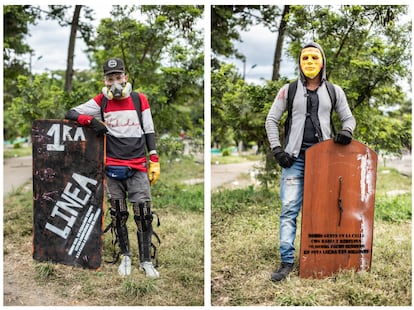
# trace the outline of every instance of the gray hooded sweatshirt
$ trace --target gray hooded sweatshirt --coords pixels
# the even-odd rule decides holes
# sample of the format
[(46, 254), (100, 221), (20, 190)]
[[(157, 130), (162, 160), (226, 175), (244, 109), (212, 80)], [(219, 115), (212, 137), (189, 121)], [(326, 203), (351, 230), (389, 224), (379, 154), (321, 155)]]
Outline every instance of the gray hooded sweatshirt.
[[(303, 138), (307, 111), (307, 101), (306, 78), (300, 69), (300, 75), (295, 96), (293, 101), (291, 129), (287, 140), (288, 142), (284, 149), (287, 153), (296, 158), (299, 156)], [(332, 103), (325, 84), (326, 80), (326, 59), (323, 50), (319, 44), (313, 42), (303, 47), (315, 47), (319, 49), (323, 57), (323, 67), (321, 73), (321, 84), (317, 90), (317, 94), (319, 99), (318, 116), (322, 134), (322, 140), (326, 140), (331, 138), (330, 116)], [(269, 142), (272, 149), (281, 145), (279, 133), (279, 122), (284, 112), (287, 111), (287, 99), (289, 84), (285, 84), (279, 91), (266, 118), (265, 126)], [(334, 85), (337, 99), (335, 107), (340, 120), (343, 130), (347, 130), (352, 133), (355, 128), (356, 123), (348, 104), (345, 93), (339, 85)]]

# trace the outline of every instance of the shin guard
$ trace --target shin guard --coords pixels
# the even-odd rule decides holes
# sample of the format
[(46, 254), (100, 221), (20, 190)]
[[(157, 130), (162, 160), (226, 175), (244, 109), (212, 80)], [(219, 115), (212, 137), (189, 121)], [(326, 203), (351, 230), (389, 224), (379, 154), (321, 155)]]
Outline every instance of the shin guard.
[[(149, 201), (141, 203), (136, 203), (133, 205), (134, 211), (134, 218), (138, 229), (137, 234), (139, 253), (140, 262), (151, 262), (154, 258), (154, 266), (157, 266), (157, 248), (152, 242), (152, 236), (155, 236), (159, 244), (160, 240), (156, 233), (153, 230), (152, 221), (153, 223), (153, 212), (151, 212), (150, 203)], [(158, 227), (160, 224), (158, 218)]]
[(131, 256), (128, 234), (127, 225), (127, 221), (129, 214), (127, 210), (126, 200), (114, 200), (110, 199), (111, 207), (110, 213), (112, 219), (113, 227), (115, 228), (115, 232), (116, 238), (119, 243), (120, 253), (124, 255)]

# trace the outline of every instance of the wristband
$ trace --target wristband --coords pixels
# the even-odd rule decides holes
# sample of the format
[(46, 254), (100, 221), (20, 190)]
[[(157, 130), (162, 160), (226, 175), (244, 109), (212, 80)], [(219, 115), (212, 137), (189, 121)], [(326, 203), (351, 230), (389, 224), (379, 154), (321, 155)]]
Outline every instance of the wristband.
[(157, 154), (153, 154), (151, 155), (150, 156), (150, 161), (153, 162), (159, 162), (159, 158)]
[(77, 120), (79, 124), (84, 125), (90, 125), (91, 121), (94, 118), (91, 116), (83, 114), (80, 114), (82, 115), (79, 115)]

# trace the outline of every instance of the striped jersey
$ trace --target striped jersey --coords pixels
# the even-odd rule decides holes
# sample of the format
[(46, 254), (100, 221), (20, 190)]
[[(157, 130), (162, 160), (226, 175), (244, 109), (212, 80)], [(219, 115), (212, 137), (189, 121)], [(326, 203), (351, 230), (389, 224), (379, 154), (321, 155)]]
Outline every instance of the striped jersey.
[[(106, 165), (123, 166), (128, 166), (134, 169), (145, 172), (147, 171), (146, 156), (146, 146), (150, 153), (155, 150), (154, 127), (149, 102), (145, 95), (140, 93), (141, 108), (142, 114), (142, 126), (141, 124), (131, 96), (117, 100), (108, 100), (105, 109), (103, 112), (105, 124), (108, 130), (106, 137)], [(101, 110), (103, 94), (99, 94), (85, 103), (72, 109), (81, 114), (90, 116), (101, 120)]]

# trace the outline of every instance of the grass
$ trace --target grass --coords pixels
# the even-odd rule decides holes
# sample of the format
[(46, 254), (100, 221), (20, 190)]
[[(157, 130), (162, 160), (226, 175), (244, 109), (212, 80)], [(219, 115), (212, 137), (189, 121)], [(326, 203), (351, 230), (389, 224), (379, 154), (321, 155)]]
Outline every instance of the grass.
[[(397, 170), (392, 168), (386, 168), (382, 167), (378, 169), (377, 178), (377, 188), (375, 210), (375, 218), (381, 220), (397, 223), (406, 220), (411, 220), (412, 216), (412, 207), (411, 203), (412, 199), (411, 186), (411, 177), (399, 174)], [(392, 194), (396, 192), (401, 194)]]
[[(158, 252), (160, 279), (147, 279), (143, 272), (138, 270), (139, 264), (136, 235), (136, 227), (132, 217), (129, 217), (128, 225), (133, 256), (132, 261), (133, 271), (129, 277), (119, 277), (117, 270), (118, 266), (104, 261), (111, 261), (113, 252), (112, 239), (110, 232), (104, 235), (101, 270), (94, 271), (48, 262), (38, 262), (32, 259), (30, 251), (31, 245), (33, 206), (31, 184), (26, 184), (11, 194), (4, 198), (4, 247), (5, 291), (9, 282), (6, 275), (18, 274), (18, 290), (31, 291), (34, 296), (45, 294), (41, 305), (127, 306), (202, 306), (204, 302), (204, 231), (203, 184), (193, 186), (183, 185), (182, 182), (191, 178), (203, 178), (202, 164), (198, 164), (189, 158), (169, 163), (161, 158), (161, 178), (153, 188), (153, 208), (160, 217), (161, 227), (154, 227), (162, 242)], [(105, 210), (105, 222), (108, 223), (109, 211)]]
[[(211, 267), (212, 306), (219, 306), (380, 306), (410, 306), (412, 301), (411, 224), (411, 178), (401, 175), (394, 169), (380, 167), (378, 172), (377, 185), (372, 265), (371, 272), (342, 271), (331, 277), (319, 280), (298, 278), (298, 268), (283, 283), (272, 283), (269, 279), (271, 271), (279, 264), (278, 245), (278, 215), (280, 211), (278, 189), (264, 190), (251, 187), (234, 190), (221, 190), (211, 195)], [(5, 291), (10, 282), (16, 281), (18, 290), (29, 292), (45, 301), (42, 305), (125, 306), (202, 306), (204, 302), (204, 251), (203, 184), (185, 185), (182, 181), (203, 178), (203, 166), (188, 158), (177, 161), (161, 160), (161, 178), (152, 190), (154, 210), (160, 215), (161, 226), (156, 229), (162, 240), (159, 254), (161, 279), (148, 279), (135, 268), (130, 277), (122, 278), (117, 275), (117, 265), (103, 263), (100, 270), (92, 271), (46, 262), (41, 263), (32, 259), (30, 255), (33, 211), (31, 184), (26, 184), (4, 199), (3, 217), (4, 284)], [(112, 259), (111, 237), (109, 233), (104, 236), (103, 261)], [(131, 216), (128, 223), (133, 254), (137, 252), (135, 228)], [(224, 157), (227, 164), (248, 160), (244, 158), (233, 159)], [(408, 192), (395, 196), (388, 194), (396, 189)], [(132, 264), (137, 267), (138, 259), (135, 254)], [(299, 249), (299, 230), (295, 248)], [(8, 275), (19, 275), (9, 281)]]
[[(212, 216), (211, 225), (212, 306), (393, 306), (410, 306), (412, 302), (411, 218), (411, 179), (400, 174), (394, 169), (380, 168), (378, 172), (372, 260), (370, 272), (342, 271), (330, 277), (322, 279), (303, 279), (298, 277), (298, 260), (296, 256), (294, 272), (282, 283), (274, 283), (269, 280), (270, 274), (280, 263), (278, 244), (278, 217), (281, 208), (277, 188), (270, 190), (249, 188), (234, 190), (223, 189), (212, 194), (211, 200)], [(391, 196), (387, 193), (396, 189), (409, 191), (403, 195)], [(296, 243), (297, 253), (300, 247), (300, 229), (298, 229)], [(300, 215), (298, 225), (300, 228)]]
[(5, 148), (3, 154), (3, 155), (5, 159), (9, 158), (25, 156), (30, 156), (32, 153), (32, 148), (30, 147), (17, 147), (15, 148)]
[(258, 161), (262, 159), (262, 155), (240, 155), (242, 156), (237, 155), (225, 156), (212, 155), (211, 158), (211, 164), (234, 164), (246, 162), (251, 161)]

